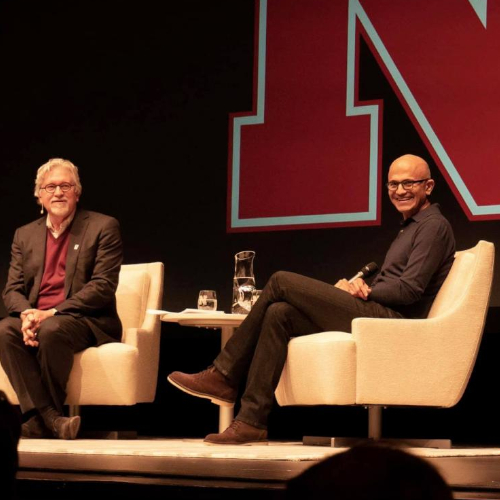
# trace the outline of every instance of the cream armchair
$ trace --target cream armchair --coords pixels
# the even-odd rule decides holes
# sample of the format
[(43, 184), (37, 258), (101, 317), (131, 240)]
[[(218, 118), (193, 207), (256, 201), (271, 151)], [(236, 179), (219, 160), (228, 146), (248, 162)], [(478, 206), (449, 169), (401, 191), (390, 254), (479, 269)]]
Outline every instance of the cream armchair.
[[(388, 406), (410, 406), (451, 407), (458, 403), (466, 388), (475, 363), (481, 340), (492, 286), (494, 259), (494, 244), (481, 240), (474, 248), (456, 253), (454, 264), (438, 294), (426, 320), (357, 318), (352, 323), (352, 334), (344, 332), (325, 332), (292, 339), (289, 344), (287, 360), (275, 394), (279, 405), (361, 405), (369, 407), (369, 439), (381, 438), (381, 408)], [(332, 441), (333, 446), (343, 446), (347, 441), (338, 438)], [(449, 441), (427, 445), (449, 446)]]
[[(79, 405), (131, 405), (143, 402), (152, 402), (155, 396), (159, 361), (160, 321), (158, 316), (146, 314), (147, 309), (160, 309), (162, 300), (163, 288), (163, 263), (155, 263), (121, 265), (118, 288), (116, 293), (118, 313), (123, 325), (122, 343), (111, 343), (89, 348), (76, 354), (67, 387), (67, 396), (66, 403), (72, 407), (71, 413), (77, 413)], [(18, 404), (18, 399), (4, 371), (0, 364), (0, 389), (4, 390), (12, 404)]]

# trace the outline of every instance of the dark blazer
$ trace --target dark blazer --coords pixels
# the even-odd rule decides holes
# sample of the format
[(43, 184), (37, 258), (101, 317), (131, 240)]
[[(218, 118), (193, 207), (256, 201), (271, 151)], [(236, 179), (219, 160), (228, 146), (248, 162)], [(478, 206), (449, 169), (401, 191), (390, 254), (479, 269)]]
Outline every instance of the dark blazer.
[[(78, 209), (70, 227), (69, 243), (66, 264), (65, 291), (65, 300), (56, 306), (59, 314), (68, 314), (85, 321), (94, 333), (98, 345), (120, 339), (123, 331), (117, 313), (115, 296), (122, 259), (122, 244), (119, 225), (117, 219), (98, 213)], [(7, 282), (3, 292), (3, 299), (10, 316), (18, 316), (26, 309), (36, 307), (44, 266), (47, 233), (46, 216), (17, 229), (13, 240), (10, 266)]]

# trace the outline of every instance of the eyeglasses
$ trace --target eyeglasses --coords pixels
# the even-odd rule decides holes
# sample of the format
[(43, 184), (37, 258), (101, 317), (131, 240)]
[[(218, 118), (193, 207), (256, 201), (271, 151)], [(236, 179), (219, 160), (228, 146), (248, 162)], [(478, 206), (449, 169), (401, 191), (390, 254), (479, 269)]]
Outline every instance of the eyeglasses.
[(430, 180), (429, 178), (425, 178), (427, 179), (415, 180), (407, 179), (400, 182), (394, 181), (389, 181), (386, 185), (389, 191), (396, 191), (399, 187), (399, 185), (402, 185), (403, 189), (407, 190), (411, 190), (415, 184), (419, 184), (426, 181)]
[(51, 194), (55, 193), (56, 189), (59, 187), (63, 193), (65, 193), (71, 190), (75, 185), (68, 183), (64, 183), (60, 184), (49, 184), (43, 187), (39, 188), (42, 189), (46, 190), (46, 192)]

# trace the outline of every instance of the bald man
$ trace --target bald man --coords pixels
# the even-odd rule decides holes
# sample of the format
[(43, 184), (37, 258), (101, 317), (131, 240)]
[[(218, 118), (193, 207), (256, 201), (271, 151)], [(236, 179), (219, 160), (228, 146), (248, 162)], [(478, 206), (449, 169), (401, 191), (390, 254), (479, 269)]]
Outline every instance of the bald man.
[(359, 317), (392, 318), (425, 318), (452, 265), (455, 251), (455, 242), (451, 226), (441, 213), (438, 204), (431, 204), (429, 197), (435, 185), (428, 165), (423, 159), (413, 155), (405, 155), (393, 161), (389, 170), (387, 187), (390, 200), (403, 217), (402, 226), (387, 253), (382, 268), (370, 285), (360, 278), (351, 283), (344, 278), (333, 285), (295, 274), (281, 271), (274, 274), (264, 288), (260, 297), (244, 321), (208, 369), (196, 374), (174, 372), (167, 378), (174, 386), (194, 396), (206, 398), (219, 405), (233, 406), (237, 396), (239, 382), (246, 377), (247, 383), (241, 401), (241, 408), (232, 424), (222, 433), (208, 435), (204, 440), (209, 444), (267, 444), (267, 419), (273, 403), (275, 390), (287, 356), (287, 345), (291, 337), (333, 330), (350, 332), (352, 319)]

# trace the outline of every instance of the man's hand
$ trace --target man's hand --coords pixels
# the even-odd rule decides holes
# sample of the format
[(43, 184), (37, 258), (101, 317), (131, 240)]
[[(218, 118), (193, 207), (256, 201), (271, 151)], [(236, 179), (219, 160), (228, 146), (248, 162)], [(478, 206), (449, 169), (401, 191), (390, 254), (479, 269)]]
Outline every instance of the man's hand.
[(31, 308), (22, 312), (20, 316), (22, 321), (21, 329), (23, 336), (23, 340), (25, 344), (29, 346), (36, 347), (39, 345), (37, 338), (36, 330), (38, 326)]
[(40, 344), (37, 339), (37, 332), (40, 326), (40, 324), (48, 318), (54, 316), (56, 309), (45, 310), (31, 309), (27, 309), (21, 313), (20, 317), (22, 321), (21, 330), (23, 334), (23, 340), (26, 345), (36, 347)]
[(338, 281), (335, 285), (335, 287), (339, 288), (349, 293), (353, 296), (367, 301), (369, 295), (371, 292), (371, 288), (365, 283), (363, 279), (357, 278), (354, 282), (350, 283), (348, 280), (344, 279)]

